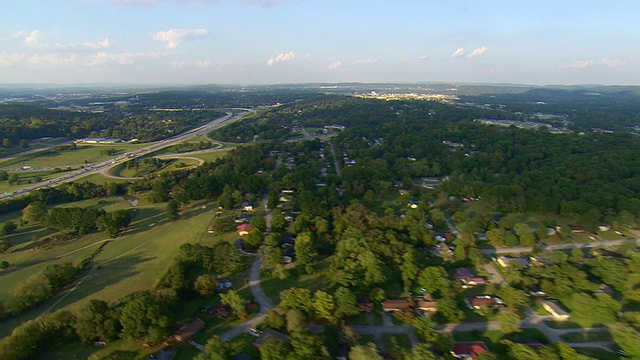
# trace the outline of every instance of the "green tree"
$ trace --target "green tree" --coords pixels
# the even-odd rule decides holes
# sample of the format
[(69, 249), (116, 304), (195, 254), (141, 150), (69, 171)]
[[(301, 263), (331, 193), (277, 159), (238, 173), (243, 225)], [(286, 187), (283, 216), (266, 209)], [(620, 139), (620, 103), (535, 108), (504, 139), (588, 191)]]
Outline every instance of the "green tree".
[(415, 329), (417, 334), (421, 341), (428, 342), (433, 342), (437, 339), (436, 323), (427, 316), (420, 316), (415, 319), (411, 324)]
[(329, 319), (333, 318), (335, 304), (333, 296), (321, 290), (317, 290), (314, 295), (314, 300), (313, 305), (316, 313), (320, 318)]
[(37, 223), (45, 219), (47, 214), (47, 210), (45, 204), (41, 202), (33, 202), (25, 207), (22, 211), (22, 220), (26, 223)]
[(260, 353), (260, 360), (287, 360), (292, 351), (291, 347), (287, 342), (272, 338), (264, 342), (259, 349)]
[(441, 294), (451, 288), (451, 281), (449, 278), (449, 276), (444, 268), (436, 266), (428, 266), (420, 272), (417, 280), (419, 284), (425, 288), (429, 293), (436, 294)]
[(11, 234), (17, 229), (17, 225), (12, 221), (7, 221), (7, 222), (3, 224), (0, 228), (0, 236), (3, 236)]
[(497, 320), (500, 325), (500, 330), (505, 334), (518, 333), (522, 331), (520, 325), (520, 319), (518, 315), (515, 311), (511, 310), (505, 310), (500, 312), (497, 316)]
[(403, 283), (404, 287), (403, 288), (404, 292), (409, 292), (410, 289), (419, 272), (419, 269), (417, 265), (416, 254), (413, 249), (409, 248), (402, 256), (402, 260), (400, 266), (400, 270)]
[(226, 304), (231, 307), (234, 312), (240, 319), (244, 320), (247, 314), (245, 305), (244, 304), (244, 300), (241, 296), (237, 290), (230, 290), (225, 294), (220, 294), (220, 298), (222, 303)]
[(13, 140), (8, 138), (4, 138), (2, 143), (4, 148), (9, 148), (13, 147)]
[(410, 354), (405, 356), (405, 360), (436, 360), (435, 356), (431, 350), (431, 345), (424, 343), (417, 343), (413, 348)]
[(609, 327), (611, 331), (612, 337), (618, 346), (626, 353), (628, 357), (635, 359), (640, 358), (640, 332), (633, 328), (633, 327), (621, 324), (611, 324)]
[(200, 354), (194, 359), (199, 360), (229, 360), (233, 358), (231, 349), (229, 343), (221, 341), (217, 336), (212, 336), (207, 342), (205, 346), (205, 354)]
[(363, 345), (356, 345), (351, 348), (349, 352), (349, 360), (383, 360), (383, 356), (379, 352), (376, 345), (373, 343), (369, 342)]
[(9, 176), (8, 172), (4, 170), (0, 170), (0, 181), (8, 180)]
[(119, 312), (119, 320), (122, 327), (122, 333), (124, 337), (134, 339), (146, 339), (153, 343), (156, 343), (169, 336), (173, 320), (168, 309), (163, 304), (156, 301), (149, 294), (145, 292), (136, 294), (123, 305)]
[(340, 318), (357, 314), (360, 312), (357, 301), (356, 297), (350, 289), (344, 287), (340, 287), (334, 292), (335, 308), (334, 313), (336, 317)]
[(290, 341), (293, 351), (287, 358), (291, 359), (320, 360), (329, 359), (331, 355), (320, 337), (302, 333), (297, 333), (292, 336)]
[(20, 184), (21, 182), (20, 176), (19, 175), (15, 173), (11, 173), (11, 174), (8, 179), (9, 186), (10, 185)]
[(194, 290), (201, 296), (205, 297), (209, 297), (214, 295), (218, 285), (217, 276), (210, 274), (199, 275), (194, 284)]
[(448, 297), (444, 297), (438, 301), (438, 308), (436, 314), (445, 322), (455, 323), (460, 322), (464, 320), (465, 316), (463, 312), (459, 308), (455, 299)]
[(177, 200), (172, 200), (167, 203), (165, 211), (166, 211), (167, 217), (170, 221), (174, 221), (178, 219), (179, 217), (180, 204)]
[(280, 297), (281, 300), (280, 305), (288, 309), (297, 309), (307, 314), (311, 314), (313, 309), (313, 299), (310, 289), (293, 287), (288, 289), (281, 292)]
[(315, 263), (317, 256), (317, 252), (313, 243), (312, 236), (309, 232), (304, 232), (297, 235), (294, 247), (296, 255), (297, 260), (300, 265), (304, 266), (307, 273), (311, 273), (313, 269), (313, 264)]
[(106, 302), (101, 300), (91, 299), (81, 311), (75, 326), (76, 331), (82, 342), (91, 343), (97, 338), (106, 342), (111, 342), (117, 338), (119, 324), (115, 318), (115, 315)]

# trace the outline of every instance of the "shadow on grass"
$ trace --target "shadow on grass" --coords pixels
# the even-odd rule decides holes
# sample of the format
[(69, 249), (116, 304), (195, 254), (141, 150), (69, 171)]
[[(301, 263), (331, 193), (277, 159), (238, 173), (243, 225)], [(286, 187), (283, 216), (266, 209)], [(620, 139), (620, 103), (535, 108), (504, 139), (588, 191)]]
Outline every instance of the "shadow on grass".
[[(11, 241), (14, 247), (19, 245), (24, 244), (34, 239), (34, 237), (39, 238), (53, 233), (56, 231), (48, 229), (44, 227), (34, 226), (29, 226), (31, 227), (21, 228), (14, 233), (4, 238)], [(33, 247), (31, 244), (26, 247), (23, 247), (9, 252), (15, 252), (29, 249)], [(41, 241), (37, 241), (34, 243), (38, 243)]]
[[(86, 269), (81, 272), (78, 279), (82, 279), (82, 283), (66, 297), (55, 306), (54, 310), (71, 305), (79, 301), (90, 298), (96, 293), (110, 286), (118, 283), (129, 277), (139, 274), (141, 272), (135, 268), (145, 262), (154, 259), (150, 257), (144, 258), (136, 254), (119, 258), (98, 264), (90, 263)], [(69, 287), (72, 287), (78, 282), (76, 281)], [(62, 296), (68, 292), (64, 291), (61, 295)]]

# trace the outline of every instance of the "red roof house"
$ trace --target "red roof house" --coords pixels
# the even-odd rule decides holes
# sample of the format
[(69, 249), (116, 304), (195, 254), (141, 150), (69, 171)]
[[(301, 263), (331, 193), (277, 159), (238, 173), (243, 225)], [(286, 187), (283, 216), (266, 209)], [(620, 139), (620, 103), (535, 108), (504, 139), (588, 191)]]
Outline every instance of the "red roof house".
[(458, 342), (454, 343), (454, 347), (451, 353), (454, 357), (462, 359), (470, 358), (475, 359), (482, 354), (489, 350), (485, 343), (481, 341), (475, 341), (473, 342)]
[(245, 224), (238, 225), (236, 229), (237, 229), (239, 235), (242, 236), (247, 235), (251, 228), (250, 225), (245, 223)]

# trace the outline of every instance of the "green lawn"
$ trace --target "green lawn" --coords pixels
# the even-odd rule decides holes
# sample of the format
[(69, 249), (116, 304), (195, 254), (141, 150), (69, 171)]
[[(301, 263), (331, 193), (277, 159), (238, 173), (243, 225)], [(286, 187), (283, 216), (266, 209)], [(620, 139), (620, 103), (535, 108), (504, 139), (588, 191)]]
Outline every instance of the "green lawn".
[[(86, 163), (102, 161), (149, 145), (147, 144), (106, 144), (104, 145), (77, 145), (76, 149), (66, 148), (51, 148), (3, 161), (0, 161), (0, 169), (6, 169), (24, 166), (30, 166), (34, 167), (43, 166), (56, 166), (79, 165)], [(100, 154), (107, 149), (116, 149), (117, 151), (115, 155)]]
[(278, 297), (281, 291), (294, 287), (301, 287), (310, 289), (311, 291), (320, 290), (327, 291), (331, 289), (331, 285), (327, 277), (328, 265), (324, 262), (323, 262), (316, 266), (316, 272), (310, 275), (299, 275), (293, 274), (286, 279), (268, 278), (262, 278), (261, 283), (266, 295), (272, 298)]

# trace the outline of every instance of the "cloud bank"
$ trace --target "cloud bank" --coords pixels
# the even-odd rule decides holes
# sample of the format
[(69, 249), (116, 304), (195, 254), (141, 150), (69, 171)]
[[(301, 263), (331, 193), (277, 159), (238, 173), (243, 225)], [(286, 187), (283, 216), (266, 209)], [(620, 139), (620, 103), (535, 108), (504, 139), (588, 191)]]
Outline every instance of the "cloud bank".
[(171, 49), (175, 48), (183, 42), (207, 36), (209, 32), (205, 29), (171, 29), (166, 31), (160, 31), (155, 33), (151, 33), (150, 36), (154, 41), (162, 42), (166, 43), (165, 47)]

